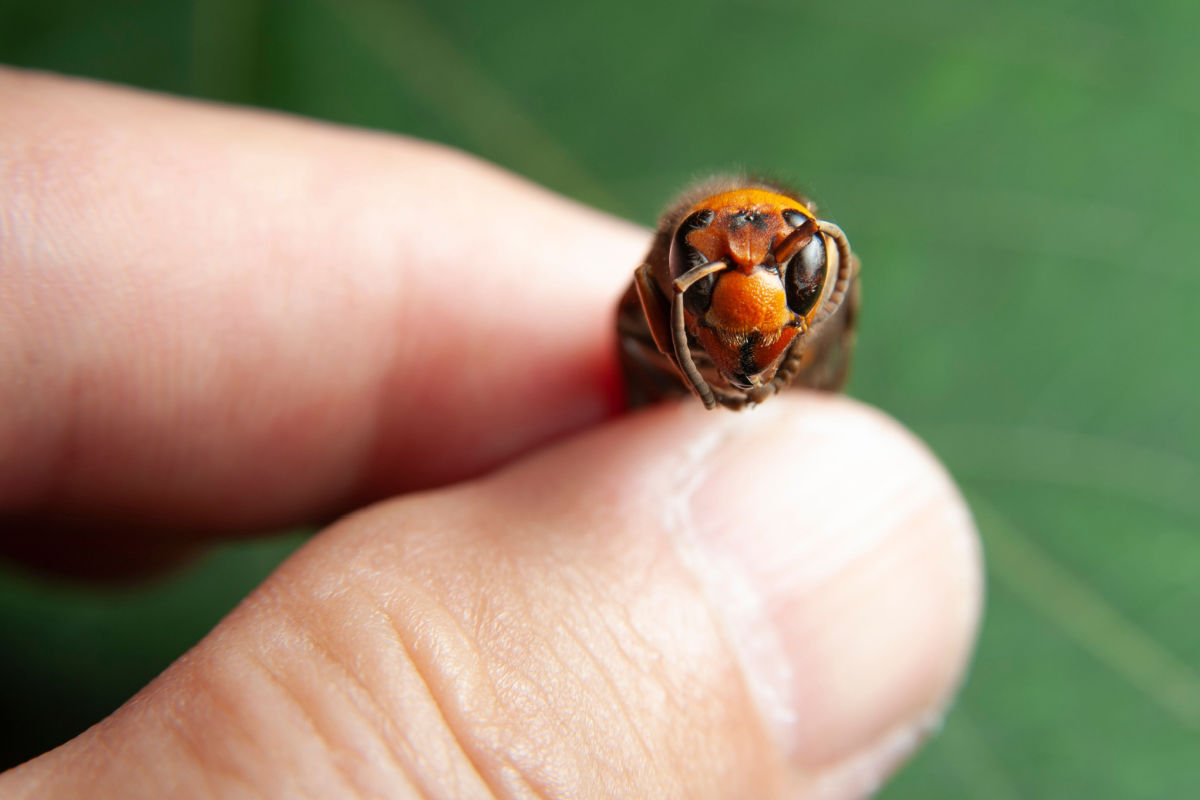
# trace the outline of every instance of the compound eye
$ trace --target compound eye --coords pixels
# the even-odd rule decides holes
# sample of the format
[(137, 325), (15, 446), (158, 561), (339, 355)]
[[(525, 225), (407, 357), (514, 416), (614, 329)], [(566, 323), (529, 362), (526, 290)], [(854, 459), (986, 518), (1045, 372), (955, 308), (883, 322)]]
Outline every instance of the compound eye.
[(712, 209), (704, 209), (691, 214), (680, 223), (676, 230), (672, 239), (669, 256), (669, 265), (670, 275), (672, 279), (678, 278), (689, 270), (704, 264), (707, 260), (703, 254), (688, 242), (687, 237), (695, 231), (705, 228), (713, 221), (715, 214)]
[[(707, 262), (707, 257), (688, 242), (688, 236), (693, 232), (704, 228), (711, 224), (715, 216), (715, 212), (709, 208), (692, 213), (678, 226), (672, 239), (669, 257), (669, 268), (672, 279), (677, 278), (690, 270)], [(685, 293), (683, 299), (685, 309), (695, 316), (703, 315), (711, 304), (712, 292), (716, 279), (716, 275), (709, 275), (692, 284)]]
[(815, 305), (820, 297), (827, 273), (827, 253), (823, 235), (815, 232), (808, 243), (796, 253), (788, 263), (785, 284), (788, 307), (795, 313), (802, 316), (807, 315)]
[(711, 306), (713, 289), (718, 275), (714, 273), (706, 276), (698, 280), (689, 287), (684, 294), (683, 301), (685, 309), (695, 316), (702, 316)]
[(809, 221), (809, 217), (794, 209), (786, 209), (781, 213), (786, 223), (794, 228), (798, 228)]

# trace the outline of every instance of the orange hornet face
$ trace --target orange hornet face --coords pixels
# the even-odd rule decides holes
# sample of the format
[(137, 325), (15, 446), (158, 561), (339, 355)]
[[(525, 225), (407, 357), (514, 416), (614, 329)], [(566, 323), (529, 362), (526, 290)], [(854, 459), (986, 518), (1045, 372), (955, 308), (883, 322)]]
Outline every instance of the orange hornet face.
[(716, 194), (693, 206), (676, 229), (670, 245), (669, 271), (677, 289), (682, 289), (686, 330), (705, 349), (719, 374), (736, 389), (753, 389), (772, 381), (794, 338), (808, 330), (827, 282), (828, 259), (826, 241), (812, 213), (795, 199), (760, 188), (743, 188)]

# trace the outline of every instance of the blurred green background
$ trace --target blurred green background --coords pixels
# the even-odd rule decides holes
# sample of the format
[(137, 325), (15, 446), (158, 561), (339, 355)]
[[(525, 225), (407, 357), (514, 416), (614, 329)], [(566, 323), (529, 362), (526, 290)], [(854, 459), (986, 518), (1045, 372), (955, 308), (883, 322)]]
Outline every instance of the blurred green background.
[[(983, 533), (989, 566), (987, 618), (970, 681), (941, 735), (883, 793), (883, 798), (1200, 797), (1200, 365), (1196, 228), (1200, 213), (1200, 5), (1083, 0), (758, 2), (571, 3), (404, 0), (40, 0), (0, 0), (0, 61), (418, 135), (464, 147), (564, 193), (648, 224), (673, 192), (708, 171), (743, 166), (797, 179), (848, 232), (864, 262), (865, 307), (852, 393), (891, 412), (931, 442), (966, 491)], [(118, 592), (45, 584), (9, 570), (0, 575), (0, 767), (65, 740), (110, 711), (197, 639), (299, 542), (292, 537), (223, 548), (181, 576)]]

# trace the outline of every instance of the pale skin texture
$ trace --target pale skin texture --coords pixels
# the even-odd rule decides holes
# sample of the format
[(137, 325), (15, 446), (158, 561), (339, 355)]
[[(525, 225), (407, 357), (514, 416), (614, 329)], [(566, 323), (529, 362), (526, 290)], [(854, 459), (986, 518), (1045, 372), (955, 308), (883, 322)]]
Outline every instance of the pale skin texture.
[(949, 701), (965, 670), (980, 610), (980, 562), (973, 527), (955, 487), (923, 446), (885, 415), (848, 400), (794, 392), (747, 413), (705, 412), (695, 400), (621, 416), (613, 310), (649, 240), (646, 231), (586, 209), (468, 156), (425, 143), (39, 75), (0, 70), (0, 550), (45, 569), (113, 575), (172, 561), (207, 539), (324, 520), (361, 508), (315, 536), (185, 656), (109, 718), (60, 748), (0, 776), (2, 797), (859, 797), (872, 790), (906, 755)]

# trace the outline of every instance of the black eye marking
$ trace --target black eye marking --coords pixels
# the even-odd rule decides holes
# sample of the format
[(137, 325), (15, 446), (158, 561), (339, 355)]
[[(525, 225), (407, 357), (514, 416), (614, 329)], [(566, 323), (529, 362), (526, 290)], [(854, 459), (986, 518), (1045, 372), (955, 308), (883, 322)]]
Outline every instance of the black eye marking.
[(704, 228), (711, 224), (715, 216), (715, 212), (710, 209), (703, 209), (690, 215), (679, 224), (672, 239), (669, 256), (669, 270), (672, 278), (677, 278), (689, 270), (706, 262), (706, 257), (687, 241), (687, 237), (693, 232)]
[(751, 390), (753, 386), (750, 376), (761, 372), (755, 352), (761, 343), (762, 339), (761, 335), (757, 333), (752, 333), (741, 342), (738, 351), (738, 364), (735, 372), (729, 373), (722, 373), (734, 388), (742, 390)]
[(792, 209), (787, 209), (782, 212), (782, 215), (785, 221), (794, 228), (799, 227), (806, 222), (809, 218), (800, 212)]
[(751, 384), (748, 376), (760, 371), (755, 351), (761, 342), (761, 335), (753, 332), (743, 343), (739, 351), (739, 373), (736, 377), (745, 385), (740, 388), (749, 388)]
[(797, 252), (788, 263), (785, 286), (788, 307), (797, 315), (804, 315), (810, 312), (819, 298), (826, 278), (828, 265), (826, 248), (823, 234), (815, 233), (806, 245)]

